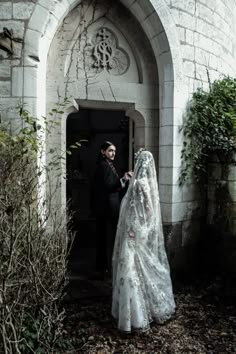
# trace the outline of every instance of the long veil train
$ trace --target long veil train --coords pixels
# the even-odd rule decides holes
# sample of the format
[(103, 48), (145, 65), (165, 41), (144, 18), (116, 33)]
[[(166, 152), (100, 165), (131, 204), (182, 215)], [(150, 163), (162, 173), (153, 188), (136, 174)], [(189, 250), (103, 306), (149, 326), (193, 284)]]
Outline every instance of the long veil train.
[(153, 320), (160, 324), (164, 322), (175, 312), (175, 303), (173, 295), (169, 266), (165, 249), (162, 225), (160, 205), (155, 166), (154, 160), (152, 154), (147, 151), (141, 151), (138, 156), (135, 166), (134, 173), (129, 185), (127, 192), (122, 201), (112, 261), (113, 269), (113, 283), (112, 314), (114, 318), (118, 320), (118, 328), (123, 331), (129, 332), (133, 329), (145, 330), (149, 329), (150, 324)]

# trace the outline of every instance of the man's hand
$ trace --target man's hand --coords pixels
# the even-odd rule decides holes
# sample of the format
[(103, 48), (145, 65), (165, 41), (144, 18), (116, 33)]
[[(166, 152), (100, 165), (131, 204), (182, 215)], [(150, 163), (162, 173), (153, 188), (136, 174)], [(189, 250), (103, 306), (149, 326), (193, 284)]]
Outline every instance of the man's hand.
[(130, 180), (131, 176), (132, 178), (133, 172), (134, 171), (129, 171), (125, 173), (124, 176), (124, 180), (126, 181)]

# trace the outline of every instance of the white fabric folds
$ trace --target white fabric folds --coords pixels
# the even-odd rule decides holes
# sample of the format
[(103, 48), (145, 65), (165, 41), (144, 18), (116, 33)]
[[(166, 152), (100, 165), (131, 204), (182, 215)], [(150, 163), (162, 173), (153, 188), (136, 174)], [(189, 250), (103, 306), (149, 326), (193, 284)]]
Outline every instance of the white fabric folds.
[(151, 153), (147, 151), (141, 151), (138, 156), (135, 166), (133, 177), (131, 178), (127, 192), (122, 201), (113, 254), (113, 282), (112, 315), (118, 322), (118, 327), (121, 331), (130, 332), (133, 330), (139, 330), (144, 331), (149, 329), (152, 321), (162, 323), (169, 319), (175, 310), (175, 303), (173, 295), (169, 266), (166, 254), (163, 235), (159, 196), (154, 159)]

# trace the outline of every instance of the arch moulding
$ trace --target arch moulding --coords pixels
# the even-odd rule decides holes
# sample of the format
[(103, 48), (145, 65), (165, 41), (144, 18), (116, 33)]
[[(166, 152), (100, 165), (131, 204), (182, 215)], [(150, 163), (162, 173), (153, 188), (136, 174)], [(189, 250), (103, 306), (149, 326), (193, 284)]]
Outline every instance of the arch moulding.
[[(139, 23), (149, 40), (153, 50), (157, 65), (159, 74), (159, 131), (160, 137), (166, 134), (172, 137), (167, 141), (160, 138), (159, 147), (159, 184), (163, 185), (160, 189), (160, 196), (162, 202), (162, 192), (168, 187), (168, 199), (165, 195), (165, 200), (163, 204), (163, 218), (165, 222), (170, 222), (177, 221), (174, 215), (174, 199), (173, 186), (177, 184), (176, 176), (176, 172), (180, 165), (180, 148), (178, 145), (175, 131), (181, 123), (182, 114), (187, 96), (187, 90), (184, 89), (184, 79), (182, 69), (182, 60), (179, 41), (175, 24), (167, 4), (164, 0), (138, 0), (136, 1), (126, 0), (119, 1), (136, 17)], [(47, 57), (52, 40), (57, 30), (68, 13), (82, 1), (80, 0), (67, 0), (57, 1), (39, 0), (36, 5), (28, 24), (25, 35), (24, 61), (24, 65), (30, 68), (25, 73), (24, 81), (36, 80), (36, 85), (32, 85), (34, 92), (31, 92), (31, 97), (35, 103), (35, 110), (37, 118), (45, 114), (46, 108), (46, 96), (45, 98), (46, 87)], [(39, 57), (39, 61), (37, 69), (29, 56)], [(137, 106), (135, 107), (142, 115), (142, 108)], [(168, 180), (164, 177), (168, 168)], [(34, 69), (34, 75), (29, 71)]]

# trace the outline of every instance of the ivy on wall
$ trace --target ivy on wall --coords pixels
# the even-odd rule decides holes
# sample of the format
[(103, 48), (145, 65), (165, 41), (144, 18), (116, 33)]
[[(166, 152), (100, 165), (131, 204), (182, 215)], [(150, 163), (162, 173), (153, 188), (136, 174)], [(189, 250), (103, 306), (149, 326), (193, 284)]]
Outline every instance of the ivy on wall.
[(182, 128), (184, 137), (184, 145), (182, 151), (182, 168), (179, 181), (180, 185), (184, 184), (190, 177), (195, 179), (196, 182), (200, 183), (204, 181), (207, 176), (207, 169), (209, 158), (213, 154), (217, 155), (220, 160), (226, 161), (231, 158), (236, 149), (236, 79), (228, 77), (224, 77), (223, 79), (214, 81), (211, 85), (209, 80), (209, 92), (200, 88), (194, 93), (186, 112), (186, 118)]

